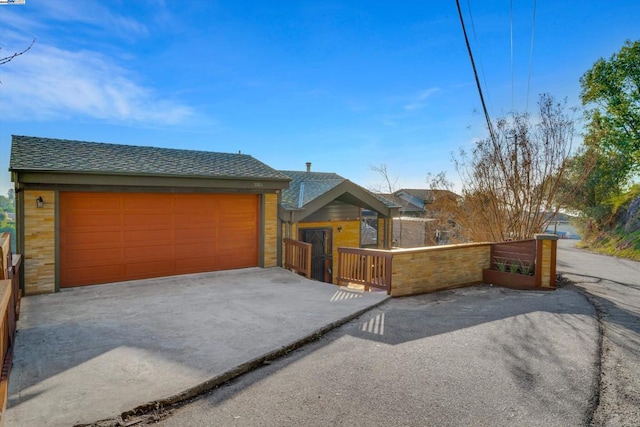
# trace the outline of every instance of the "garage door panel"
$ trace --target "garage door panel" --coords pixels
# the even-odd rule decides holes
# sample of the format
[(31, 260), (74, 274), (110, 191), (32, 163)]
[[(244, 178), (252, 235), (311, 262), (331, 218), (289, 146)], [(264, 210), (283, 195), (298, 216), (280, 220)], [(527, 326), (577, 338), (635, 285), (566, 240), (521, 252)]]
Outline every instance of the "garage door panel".
[(220, 255), (219, 260), (218, 266), (220, 270), (230, 269), (245, 268), (255, 266), (256, 258), (244, 252), (243, 253), (231, 255), (231, 254)]
[(247, 252), (247, 249), (252, 247), (243, 242), (233, 241), (228, 241), (220, 244), (219, 251), (220, 256), (235, 257), (245, 259), (254, 255), (252, 252)]
[(177, 244), (185, 244), (193, 242), (211, 242), (217, 240), (217, 231), (213, 228), (207, 228), (205, 229), (189, 229), (175, 230), (174, 239)]
[(242, 205), (235, 211), (232, 206), (226, 206), (227, 210), (221, 209), (219, 210), (218, 215), (222, 220), (229, 220), (233, 221), (240, 220), (251, 220), (254, 215), (254, 211), (255, 207), (248, 205)]
[(170, 243), (162, 245), (146, 246), (143, 245), (139, 246), (125, 246), (123, 250), (125, 258), (128, 260), (146, 260), (171, 261), (174, 257), (174, 246)]
[(85, 267), (94, 267), (99, 266), (119, 264), (123, 258), (123, 249), (119, 247), (117, 248), (111, 248), (84, 250), (70, 251), (62, 258), (64, 261), (66, 266), (70, 268)]
[(132, 193), (123, 195), (124, 205), (124, 211), (128, 213), (137, 212), (153, 212), (172, 211), (174, 199), (173, 198), (161, 193), (157, 194), (148, 194)]
[(77, 249), (92, 249), (112, 247), (121, 247), (122, 232), (118, 230), (113, 232), (106, 230), (107, 231), (81, 232), (68, 233), (61, 237), (63, 240), (63, 245)]
[(174, 274), (175, 268), (173, 261), (166, 262), (166, 261), (152, 261), (147, 262), (129, 262), (125, 264), (125, 274), (128, 279), (126, 280), (132, 280), (153, 277), (160, 277)]
[(130, 280), (142, 278), (257, 266), (258, 261), (258, 195), (216, 194), (84, 193), (60, 192), (60, 286), (65, 287)]
[[(242, 242), (230, 241), (231, 242), (226, 242), (220, 245), (220, 250), (221, 256), (229, 256), (241, 258), (244, 258), (244, 253), (250, 250), (252, 246)], [(250, 253), (249, 255), (254, 255)]]
[(75, 193), (83, 195), (79, 197), (65, 198), (65, 211), (72, 212), (77, 210), (86, 211), (104, 212), (109, 211), (114, 212), (119, 212), (122, 208), (122, 198), (119, 194), (105, 193)]
[(194, 257), (211, 257), (216, 256), (218, 250), (218, 245), (214, 242), (196, 242), (198, 243), (184, 244), (177, 244), (175, 247), (175, 258), (179, 260), (183, 260)]
[(219, 237), (220, 241), (225, 242), (234, 242), (241, 241), (245, 242), (250, 241), (255, 238), (256, 234), (256, 230), (249, 228), (243, 228), (245, 229), (227, 230), (219, 230)]
[(219, 262), (217, 256), (210, 256), (206, 257), (193, 257), (176, 261), (176, 274), (187, 274), (196, 273), (204, 271), (212, 271), (219, 270)]
[(207, 216), (199, 215), (180, 215), (173, 219), (174, 226), (176, 230), (190, 230), (204, 228), (215, 228), (218, 223), (218, 219), (213, 215), (205, 215)]
[(219, 198), (218, 212), (221, 214), (229, 214), (234, 215), (237, 213), (248, 212), (253, 210), (257, 205), (257, 200), (254, 196), (250, 195), (226, 195)]
[(61, 280), (68, 284), (68, 286), (76, 286), (85, 285), (89, 282), (95, 284), (115, 282), (121, 280), (123, 270), (122, 265), (119, 264), (115, 265), (111, 265), (87, 267), (70, 268), (61, 273)]
[(173, 234), (169, 231), (161, 229), (153, 229), (151, 230), (138, 230), (134, 231), (128, 230), (123, 231), (123, 240), (125, 245), (142, 246), (147, 246), (151, 248), (159, 244), (165, 243), (170, 244), (173, 240)]
[(173, 219), (171, 214), (155, 212), (147, 214), (136, 212), (137, 213), (125, 214), (122, 221), (123, 227), (126, 229), (134, 229), (141, 228), (146, 229), (156, 227), (156, 228), (161, 227), (162, 229), (166, 229), (170, 228), (173, 222)]
[(89, 227), (93, 229), (98, 226), (101, 227), (110, 227), (108, 226), (119, 227), (122, 225), (121, 219), (118, 213), (113, 214), (101, 212), (97, 212), (93, 213), (89, 212), (82, 213), (81, 211), (77, 213), (67, 214), (63, 225), (74, 227)]
[(185, 196), (181, 197), (179, 203), (176, 204), (174, 211), (179, 214), (206, 214), (208, 215), (213, 214), (216, 209), (216, 205), (215, 200), (203, 198), (198, 196)]

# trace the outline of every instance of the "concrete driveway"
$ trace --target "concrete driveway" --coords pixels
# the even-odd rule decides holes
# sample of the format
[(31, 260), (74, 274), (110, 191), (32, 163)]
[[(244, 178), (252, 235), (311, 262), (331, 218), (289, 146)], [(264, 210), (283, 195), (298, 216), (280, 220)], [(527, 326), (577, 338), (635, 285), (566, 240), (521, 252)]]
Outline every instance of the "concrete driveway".
[(310, 280), (279, 268), (253, 269), (180, 276), (70, 289), (54, 294), (23, 298), (9, 391), (9, 401), (4, 425), (37, 426), (72, 425), (116, 417), (139, 406), (162, 400), (170, 401), (194, 395), (219, 383), (230, 375), (239, 373), (291, 349), (313, 337), (351, 319), (387, 299), (386, 294), (357, 292)]

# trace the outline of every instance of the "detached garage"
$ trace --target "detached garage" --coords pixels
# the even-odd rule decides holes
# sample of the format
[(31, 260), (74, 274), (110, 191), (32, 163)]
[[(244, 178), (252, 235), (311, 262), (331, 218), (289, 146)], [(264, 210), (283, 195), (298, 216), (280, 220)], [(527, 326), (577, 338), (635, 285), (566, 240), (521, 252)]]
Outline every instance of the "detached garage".
[(269, 267), (279, 265), (277, 213), (281, 190), (288, 187), (289, 177), (247, 155), (133, 146), (19, 136), (13, 136), (10, 167), (16, 192), (18, 251), (24, 255), (23, 282), (27, 294), (53, 292), (61, 288), (182, 274), (252, 267)]

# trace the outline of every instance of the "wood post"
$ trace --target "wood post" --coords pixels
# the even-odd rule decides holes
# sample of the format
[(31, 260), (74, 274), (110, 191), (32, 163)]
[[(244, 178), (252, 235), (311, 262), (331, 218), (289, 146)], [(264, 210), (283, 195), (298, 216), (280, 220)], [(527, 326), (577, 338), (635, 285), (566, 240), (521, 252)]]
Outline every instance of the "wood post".
[(554, 234), (535, 234), (536, 244), (536, 286), (544, 288), (555, 288), (556, 272), (557, 244), (558, 236)]

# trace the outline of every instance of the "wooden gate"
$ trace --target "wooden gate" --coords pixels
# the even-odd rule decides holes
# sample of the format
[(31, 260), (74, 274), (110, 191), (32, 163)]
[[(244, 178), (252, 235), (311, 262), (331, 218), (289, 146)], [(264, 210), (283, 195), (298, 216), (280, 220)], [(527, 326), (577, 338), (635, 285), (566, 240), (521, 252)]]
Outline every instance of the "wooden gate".
[(332, 230), (329, 228), (315, 228), (311, 229), (300, 229), (301, 241), (312, 244), (311, 261), (311, 277), (316, 280), (329, 283), (332, 283)]

